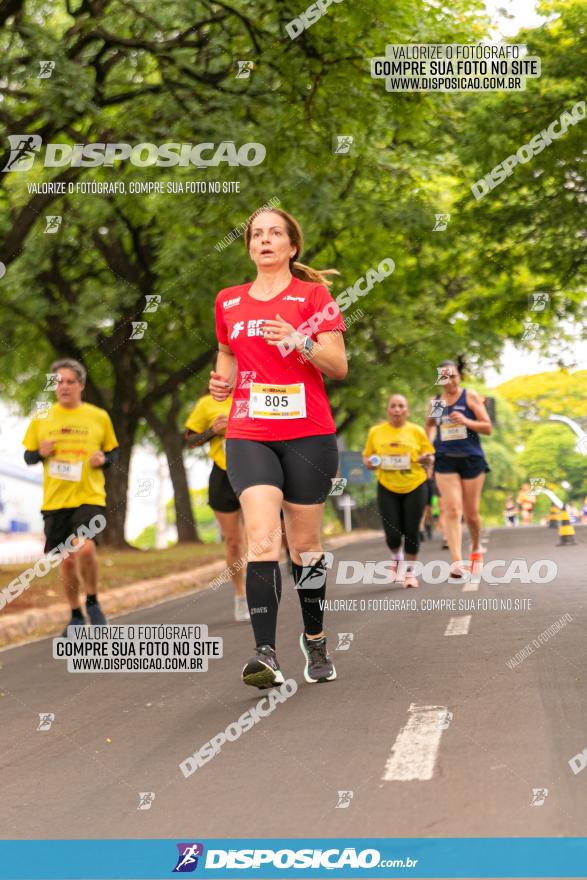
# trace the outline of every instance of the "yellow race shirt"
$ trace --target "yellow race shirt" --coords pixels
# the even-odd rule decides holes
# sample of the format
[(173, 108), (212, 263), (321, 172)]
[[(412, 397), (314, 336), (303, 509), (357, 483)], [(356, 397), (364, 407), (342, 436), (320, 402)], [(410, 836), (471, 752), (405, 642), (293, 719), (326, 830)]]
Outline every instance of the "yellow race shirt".
[(108, 412), (85, 402), (78, 407), (69, 410), (57, 403), (52, 406), (45, 417), (35, 418), (30, 423), (22, 443), (29, 452), (39, 450), (41, 441), (53, 440), (56, 444), (54, 454), (43, 460), (44, 476), (43, 510), (54, 510), (62, 508), (75, 508), (84, 504), (105, 505), (105, 478), (103, 468), (89, 466), (89, 459), (96, 451), (111, 452), (118, 444)]
[(434, 449), (423, 428), (407, 421), (401, 428), (395, 428), (386, 422), (370, 428), (363, 454), (366, 458), (375, 454), (381, 457), (381, 464), (376, 473), (378, 481), (388, 490), (402, 494), (413, 491), (427, 479), (425, 469), (416, 460), (425, 453), (434, 453)]
[[(199, 434), (209, 429), (219, 416), (229, 416), (232, 403), (232, 395), (224, 401), (217, 401), (210, 395), (204, 395), (197, 403), (185, 423), (185, 427)], [(226, 471), (225, 439), (223, 435), (214, 435), (210, 441), (209, 456), (221, 469)]]

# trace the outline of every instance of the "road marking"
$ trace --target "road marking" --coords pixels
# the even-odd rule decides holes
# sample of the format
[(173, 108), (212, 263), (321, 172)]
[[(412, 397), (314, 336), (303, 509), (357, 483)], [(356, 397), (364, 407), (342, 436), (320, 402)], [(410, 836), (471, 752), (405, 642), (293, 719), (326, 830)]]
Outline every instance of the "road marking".
[(459, 617), (454, 617), (450, 619), (444, 634), (446, 636), (461, 635), (468, 634), (471, 620), (471, 614)]
[(382, 778), (385, 781), (394, 781), (429, 780), (433, 778), (437, 755), (443, 731), (447, 725), (443, 718), (447, 718), (448, 708), (443, 706), (418, 706), (412, 703), (408, 709), (409, 719), (400, 731), (391, 750)]

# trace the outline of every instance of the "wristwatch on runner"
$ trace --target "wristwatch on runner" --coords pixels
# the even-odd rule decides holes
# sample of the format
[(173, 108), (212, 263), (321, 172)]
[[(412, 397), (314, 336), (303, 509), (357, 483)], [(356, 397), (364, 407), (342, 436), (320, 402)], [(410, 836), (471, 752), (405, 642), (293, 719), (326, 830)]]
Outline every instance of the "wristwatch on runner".
[(303, 340), (302, 348), (301, 353), (307, 357), (311, 356), (314, 346), (314, 341), (309, 336), (305, 336)]

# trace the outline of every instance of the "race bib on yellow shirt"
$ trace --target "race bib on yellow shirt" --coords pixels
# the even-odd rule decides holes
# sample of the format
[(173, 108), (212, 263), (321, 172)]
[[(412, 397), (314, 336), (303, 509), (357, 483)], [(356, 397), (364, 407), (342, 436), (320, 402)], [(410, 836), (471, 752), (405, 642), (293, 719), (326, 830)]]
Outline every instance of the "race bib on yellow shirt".
[(80, 482), (82, 474), (82, 462), (67, 462), (54, 459), (50, 459), (48, 470), (50, 476), (58, 479), (76, 482)]
[(383, 455), (381, 457), (381, 469), (385, 471), (407, 470), (411, 470), (411, 464), (410, 453), (405, 454)]
[(249, 418), (256, 418), (286, 420), (306, 417), (306, 410), (305, 387), (303, 383), (292, 385), (285, 385), (275, 386), (252, 382), (249, 403)]
[(440, 428), (441, 441), (447, 441), (467, 439), (467, 429), (465, 425), (441, 423)]

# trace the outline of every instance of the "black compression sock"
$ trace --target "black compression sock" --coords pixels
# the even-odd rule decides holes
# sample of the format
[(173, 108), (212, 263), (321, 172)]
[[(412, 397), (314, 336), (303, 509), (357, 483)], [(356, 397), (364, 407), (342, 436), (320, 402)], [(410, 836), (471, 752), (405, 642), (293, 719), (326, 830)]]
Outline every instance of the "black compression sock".
[(98, 599), (96, 594), (87, 594), (86, 599), (86, 606), (90, 606), (99, 604), (98, 603)]
[(326, 587), (327, 570), (323, 554), (313, 565), (303, 566), (293, 563), (293, 575), (299, 597), (304, 625), (304, 630), (307, 635), (317, 635), (323, 631), (324, 603)]
[(278, 561), (253, 561), (248, 563), (246, 573), (246, 593), (248, 606), (257, 646), (268, 644), (275, 649), (275, 642), (278, 606), (281, 598), (281, 575)]
[(76, 619), (83, 620), (83, 616), (82, 612), (80, 608), (76, 608), (78, 609), (72, 609), (72, 619)]

